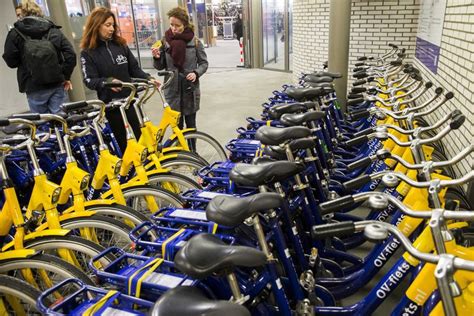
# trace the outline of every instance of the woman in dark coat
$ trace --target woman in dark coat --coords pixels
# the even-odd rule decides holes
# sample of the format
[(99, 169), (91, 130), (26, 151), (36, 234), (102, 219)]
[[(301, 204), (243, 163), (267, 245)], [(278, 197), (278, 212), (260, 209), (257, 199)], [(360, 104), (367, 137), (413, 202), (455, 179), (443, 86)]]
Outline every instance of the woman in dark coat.
[(200, 97), (199, 78), (207, 71), (208, 65), (207, 57), (202, 43), (194, 35), (193, 26), (189, 21), (189, 17), (185, 9), (178, 7), (171, 10), (167, 13), (170, 23), (170, 28), (165, 32), (165, 36), (161, 48), (152, 48), (152, 52), (154, 59), (154, 67), (159, 70), (165, 69), (175, 73), (173, 80), (170, 84), (164, 91), (165, 98), (173, 110), (181, 112), (179, 127), (183, 129), (183, 116), (187, 128), (196, 128), (196, 113), (199, 109), (200, 105)]
[[(116, 19), (113, 13), (110, 9), (103, 7), (97, 7), (91, 13), (87, 20), (81, 42), (81, 67), (85, 84), (89, 89), (96, 90), (98, 98), (107, 103), (116, 99), (121, 99), (127, 97), (129, 93), (128, 89), (115, 88), (109, 89), (103, 86), (105, 82), (130, 82), (132, 78), (139, 78), (148, 79), (157, 86), (161, 84), (149, 74), (144, 72), (139, 66), (138, 62), (128, 47), (124, 38), (119, 35), (120, 33)], [(106, 115), (110, 125), (122, 152), (125, 150), (127, 140), (124, 125), (119, 109), (116, 108), (107, 112)], [(131, 106), (126, 112), (129, 123), (132, 128), (137, 139), (140, 137), (140, 128), (134, 108)]]

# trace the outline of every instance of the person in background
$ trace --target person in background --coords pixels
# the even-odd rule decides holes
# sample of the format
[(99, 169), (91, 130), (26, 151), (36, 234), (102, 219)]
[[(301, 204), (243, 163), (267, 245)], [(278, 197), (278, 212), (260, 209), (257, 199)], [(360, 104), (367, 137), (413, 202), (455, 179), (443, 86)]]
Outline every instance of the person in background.
[[(158, 48), (152, 46), (152, 53), (154, 60), (154, 67), (159, 70), (165, 69), (175, 73), (173, 80), (164, 90), (164, 95), (166, 100), (170, 105), (173, 110), (181, 112), (179, 127), (183, 128), (185, 123), (187, 128), (196, 128), (196, 114), (200, 107), (200, 95), (199, 78), (208, 70), (208, 64), (207, 57), (202, 42), (195, 37), (194, 30), (194, 26), (190, 23), (188, 14), (186, 10), (180, 7), (177, 7), (170, 10), (167, 14), (169, 18), (170, 28), (165, 32), (165, 36), (162, 42), (162, 46)], [(190, 142), (191, 149), (195, 149), (195, 144)]]
[(234, 23), (233, 30), (236, 38), (240, 43), (240, 40), (243, 36), (243, 26), (241, 16), (241, 14), (240, 13), (237, 17), (236, 21)]
[(21, 20), (19, 19), (23, 18), (22, 7), (23, 6), (19, 5), (15, 7), (15, 11), (17, 19), (17, 20)]
[[(3, 58), (10, 68), (17, 68), (17, 78), (20, 92), (26, 92), (29, 107), (32, 112), (39, 113), (56, 113), (60, 111), (60, 107), (67, 99), (66, 92), (72, 88), (70, 78), (76, 63), (76, 55), (72, 46), (60, 30), (60, 26), (55, 25), (52, 21), (44, 18), (41, 8), (32, 0), (24, 0), (16, 13), (20, 18), (9, 32), (5, 42)], [(49, 53), (47, 60), (35, 60), (31, 53), (31, 49), (26, 49), (25, 44), (31, 39), (42, 39), (43, 46)]]
[[(132, 78), (150, 79), (157, 87), (161, 84), (149, 74), (144, 72), (140, 67), (135, 57), (128, 47), (125, 39), (119, 35), (120, 33), (116, 18), (110, 9), (103, 7), (97, 7), (91, 12), (86, 22), (80, 46), (82, 50), (80, 56), (84, 83), (88, 88), (96, 91), (99, 99), (106, 103), (118, 99), (126, 98), (130, 94), (128, 89), (115, 88), (109, 89), (104, 87), (104, 82), (131, 82)], [(106, 115), (110, 125), (122, 152), (124, 152), (126, 145), (126, 135), (122, 118), (118, 108), (107, 112)], [(137, 139), (140, 137), (140, 126), (133, 106), (130, 106), (126, 113), (127, 117)]]

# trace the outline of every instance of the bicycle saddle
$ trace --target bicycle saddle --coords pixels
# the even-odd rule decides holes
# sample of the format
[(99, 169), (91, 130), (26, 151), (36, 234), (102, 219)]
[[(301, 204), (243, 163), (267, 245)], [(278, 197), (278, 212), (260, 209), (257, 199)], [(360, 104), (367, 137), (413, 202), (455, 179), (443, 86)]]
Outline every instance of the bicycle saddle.
[(203, 295), (200, 290), (194, 287), (186, 286), (179, 286), (169, 290), (163, 295), (159, 299), (152, 308), (150, 314), (152, 316), (217, 316), (221, 315), (232, 316), (250, 316), (250, 312), (244, 307), (238, 304), (227, 301), (219, 300), (212, 300)]
[(340, 78), (342, 78), (342, 74), (338, 72), (318, 71), (320, 72), (316, 72), (309, 75), (313, 75), (316, 76), (327, 77), (325, 76), (331, 77), (335, 79)]
[(261, 193), (242, 198), (231, 196), (217, 196), (211, 200), (206, 209), (206, 215), (208, 219), (222, 225), (229, 226), (236, 226), (242, 223), (247, 218), (259, 212), (279, 207), (283, 201), (280, 195), (276, 193)]
[(298, 101), (301, 101), (305, 99), (312, 99), (326, 94), (322, 88), (289, 88), (285, 90), (285, 93), (292, 98)]
[(311, 130), (305, 127), (301, 126), (297, 126), (281, 128), (269, 126), (262, 126), (256, 131), (255, 135), (255, 139), (260, 141), (263, 145), (278, 145), (283, 143), (288, 140), (297, 139), (309, 136), (311, 134)]
[(286, 179), (297, 174), (303, 170), (304, 170), (304, 165), (298, 163), (285, 161), (275, 161), (277, 162), (254, 165), (240, 163), (236, 164), (229, 174), (229, 178), (236, 183), (245, 186), (257, 187), (261, 185), (275, 183)]
[(301, 125), (306, 122), (311, 121), (319, 120), (323, 118), (325, 116), (325, 112), (317, 111), (311, 111), (311, 112), (295, 114), (290, 114), (288, 113), (281, 116), (280, 119), (281, 123), (282, 123), (287, 126), (297, 126)]
[(305, 81), (305, 86), (316, 88), (332, 88), (332, 83), (322, 82), (323, 83), (306, 82)]
[(306, 82), (322, 83), (323, 82), (332, 82), (334, 79), (332, 77), (326, 76), (319, 76), (311, 74), (307, 75), (302, 79)]
[(243, 246), (232, 246), (228, 245), (214, 235), (205, 233), (201, 233), (191, 238), (177, 253), (174, 259), (175, 267), (184, 273), (194, 278), (203, 279), (217, 272), (232, 271), (236, 266), (245, 267), (255, 267), (264, 265), (266, 261), (266, 257), (264, 253), (257, 249)]
[(313, 102), (295, 102), (297, 103), (292, 103), (282, 104), (276, 105), (270, 108), (269, 111), (270, 116), (274, 119), (279, 119), (281, 115), (287, 113), (304, 112), (311, 108), (315, 107), (315, 103)]

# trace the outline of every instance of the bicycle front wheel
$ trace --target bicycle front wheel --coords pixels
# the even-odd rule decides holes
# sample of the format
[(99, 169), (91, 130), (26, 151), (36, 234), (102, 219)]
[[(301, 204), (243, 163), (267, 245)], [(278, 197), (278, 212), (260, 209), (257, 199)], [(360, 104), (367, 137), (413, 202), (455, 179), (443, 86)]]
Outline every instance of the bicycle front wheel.
[[(47, 253), (58, 257), (62, 257), (61, 252), (63, 250), (67, 250), (73, 257), (74, 265), (83, 271), (93, 279), (94, 274), (88, 264), (91, 259), (97, 256), (105, 250), (105, 248), (91, 241), (80, 237), (66, 235), (68, 236), (45, 236), (26, 241), (24, 246), (28, 249), (33, 249)], [(116, 257), (110, 254), (102, 257), (98, 262), (102, 267), (106, 266), (116, 259)]]
[[(148, 217), (154, 212), (164, 207), (173, 207), (180, 208), (184, 207), (184, 202), (179, 195), (173, 193), (158, 187), (149, 185), (135, 185), (137, 186), (128, 187), (123, 189), (123, 193), (128, 205), (137, 211)], [(158, 208), (154, 210), (150, 208), (150, 198), (157, 204), (152, 206)]]
[[(43, 291), (60, 282), (66, 279), (73, 278), (81, 280), (84, 283), (90, 285), (94, 285), (94, 283), (90, 277), (82, 271), (73, 265), (57, 257), (44, 254), (37, 254), (26, 258), (16, 258), (1, 262), (0, 263), (0, 274), (8, 274), (8, 275), (31, 283), (41, 291)], [(24, 274), (26, 269), (31, 275)]]
[(3, 315), (41, 315), (36, 307), (36, 300), (42, 293), (26, 282), (8, 276), (0, 275), (0, 313)]
[[(223, 161), (227, 160), (227, 156), (224, 150), (217, 140), (212, 137), (206, 133), (198, 131), (191, 131), (184, 134), (184, 138), (188, 141), (188, 145), (192, 151), (196, 153), (201, 157), (206, 160), (208, 164), (211, 164), (218, 161)], [(176, 146), (178, 143), (178, 139), (176, 138), (172, 141), (171, 146)]]

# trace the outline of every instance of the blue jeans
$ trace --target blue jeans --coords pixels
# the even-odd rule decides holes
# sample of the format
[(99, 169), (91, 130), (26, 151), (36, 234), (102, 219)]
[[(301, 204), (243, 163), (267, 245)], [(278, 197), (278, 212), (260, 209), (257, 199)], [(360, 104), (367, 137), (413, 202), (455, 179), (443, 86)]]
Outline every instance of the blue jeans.
[(66, 100), (66, 94), (62, 85), (61, 86), (54, 88), (36, 91), (27, 93), (27, 98), (28, 102), (31, 112), (36, 113), (56, 113), (60, 111), (60, 107)]

